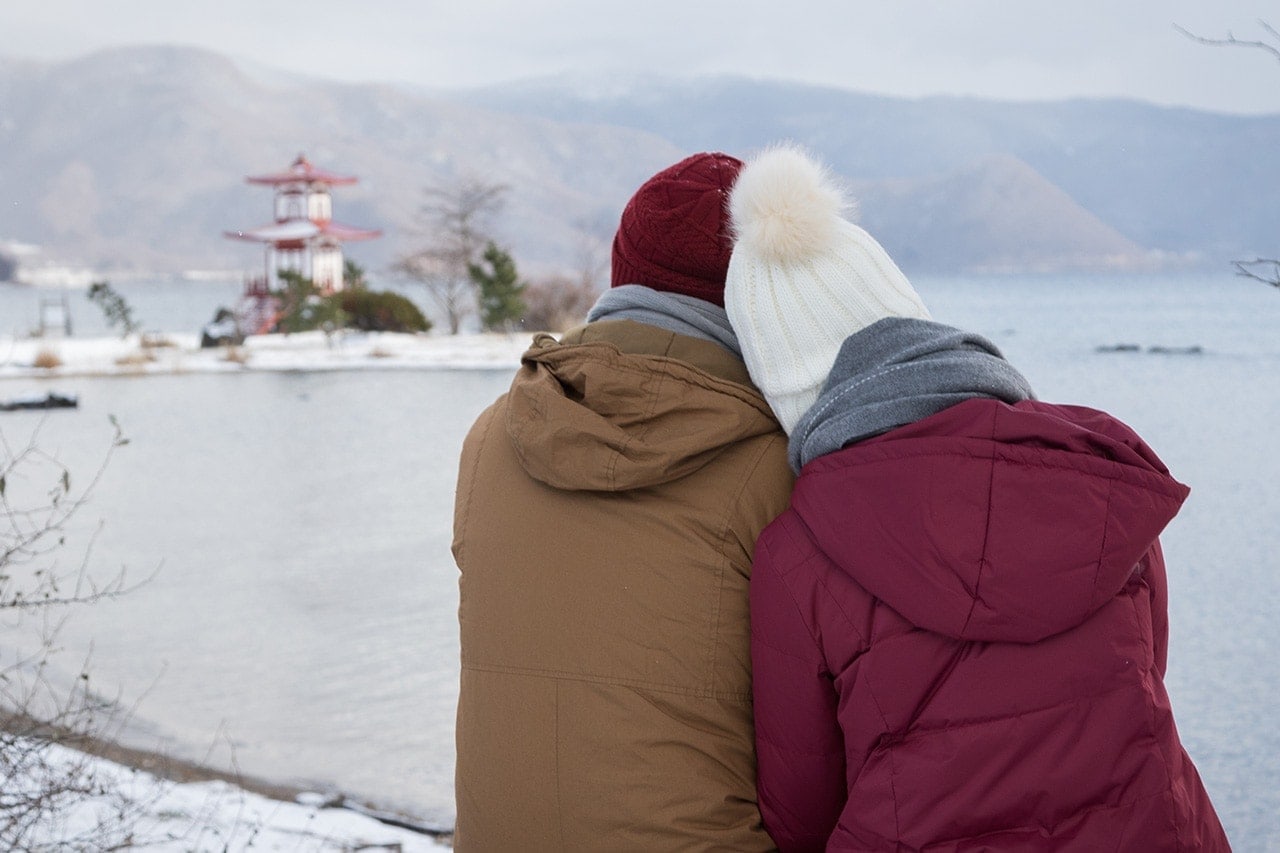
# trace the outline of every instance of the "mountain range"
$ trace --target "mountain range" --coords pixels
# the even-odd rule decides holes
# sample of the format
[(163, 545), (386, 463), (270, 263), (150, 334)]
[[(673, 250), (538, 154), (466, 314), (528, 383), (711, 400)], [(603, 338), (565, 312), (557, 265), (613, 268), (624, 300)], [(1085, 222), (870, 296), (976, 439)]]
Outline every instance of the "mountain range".
[(625, 201), (646, 176), (696, 150), (720, 150), (744, 156), (783, 139), (799, 142), (828, 162), (857, 198), (860, 221), (908, 271), (1144, 269), (1176, 265), (1212, 265), (1278, 251), (1280, 216), (1265, 189), (1280, 183), (1280, 116), (1237, 116), (1118, 100), (1011, 103), (958, 98), (889, 98), (845, 90), (731, 77), (547, 78), (498, 87), (445, 91), (382, 83), (350, 84), (263, 71), (208, 51), (184, 47), (119, 48), (56, 63), (0, 58), (0, 252), (19, 256), (19, 271), (39, 263), (86, 267), (106, 275), (144, 275), (196, 270), (259, 270), (259, 249), (224, 237), (226, 231), (263, 225), (271, 218), (270, 190), (245, 184), (244, 176), (282, 170), (301, 152), (320, 167), (360, 177), (358, 185), (334, 188), (335, 219), (384, 231), (382, 239), (353, 245), (348, 254), (377, 275), (427, 240), (421, 215), (425, 189), (471, 178), (507, 187), (505, 206), (491, 227), (528, 276), (599, 265)]

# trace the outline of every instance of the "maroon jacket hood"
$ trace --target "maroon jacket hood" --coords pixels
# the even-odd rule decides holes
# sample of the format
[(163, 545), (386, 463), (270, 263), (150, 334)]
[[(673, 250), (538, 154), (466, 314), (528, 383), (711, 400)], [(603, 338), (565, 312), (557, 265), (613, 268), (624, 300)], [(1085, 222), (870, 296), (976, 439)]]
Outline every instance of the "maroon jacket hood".
[(1026, 401), (1011, 405), (988, 399), (972, 399), (917, 422), (811, 461), (800, 474), (791, 504), (827, 555), (869, 592), (921, 628), (962, 640), (1034, 642), (1078, 625), (1119, 592), (1138, 569), (1139, 560), (1177, 512), (1190, 490), (1173, 479), (1153, 451), (1129, 428), (1105, 413), (1086, 408)]

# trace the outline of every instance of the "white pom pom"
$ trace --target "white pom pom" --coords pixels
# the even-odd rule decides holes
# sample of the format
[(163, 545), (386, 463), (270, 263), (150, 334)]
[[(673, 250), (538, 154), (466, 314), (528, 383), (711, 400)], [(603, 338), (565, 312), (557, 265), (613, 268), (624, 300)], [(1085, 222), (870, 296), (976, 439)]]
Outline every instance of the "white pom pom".
[(850, 205), (826, 168), (792, 144), (767, 149), (743, 167), (731, 192), (729, 206), (732, 225), (739, 246), (765, 263), (785, 263), (813, 256), (831, 248), (838, 239), (843, 210)]

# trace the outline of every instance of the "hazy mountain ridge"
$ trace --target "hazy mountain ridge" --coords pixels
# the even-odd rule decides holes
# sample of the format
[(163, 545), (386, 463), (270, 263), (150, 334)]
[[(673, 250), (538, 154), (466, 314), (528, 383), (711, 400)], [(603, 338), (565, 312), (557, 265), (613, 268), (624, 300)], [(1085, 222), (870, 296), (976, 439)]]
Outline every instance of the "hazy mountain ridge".
[(602, 251), (630, 192), (654, 170), (696, 149), (719, 149), (742, 155), (785, 137), (805, 143), (829, 161), (862, 198), (863, 221), (907, 267), (937, 270), (998, 269), (1129, 268), (1195, 252), (1212, 262), (1269, 251), (1280, 222), (1256, 188), (1280, 181), (1280, 160), (1262, 156), (1280, 141), (1280, 117), (1242, 118), (1118, 101), (1011, 104), (949, 98), (897, 99), (817, 87), (733, 78), (599, 78), (588, 91), (568, 78), (458, 93), (418, 90), (403, 85), (351, 84), (264, 73), (198, 48), (149, 47), (109, 50), (59, 64), (0, 59), (0, 240), (40, 245), (48, 258), (105, 270), (257, 269), (261, 255), (255, 247), (226, 240), (222, 231), (264, 224), (270, 218), (270, 192), (244, 183), (243, 176), (281, 169), (301, 151), (321, 166), (360, 176), (359, 185), (335, 189), (335, 217), (351, 224), (383, 229), (384, 238), (351, 247), (352, 257), (379, 272), (422, 239), (416, 217), (424, 187), (461, 173), (508, 185), (510, 191), (496, 230), (527, 272), (578, 267), (589, 231)]
[(857, 191), (862, 219), (882, 234), (887, 251), (905, 267), (932, 270), (964, 269), (978, 271), (1052, 271), (1066, 268), (1103, 269), (1140, 269), (1157, 267), (1165, 260), (1128, 239), (1079, 206), (1072, 198), (1022, 161), (1010, 155), (992, 155), (944, 177), (873, 182)]
[(240, 268), (256, 272), (262, 257), (257, 247), (224, 239), (223, 231), (266, 224), (272, 214), (270, 189), (246, 185), (244, 176), (283, 169), (301, 151), (320, 166), (359, 176), (359, 184), (335, 189), (335, 219), (385, 231), (381, 239), (353, 246), (351, 255), (371, 269), (381, 270), (421, 239), (416, 219), (424, 187), (456, 175), (474, 175), (512, 188), (496, 230), (532, 266), (555, 264), (579, 251), (581, 225), (620, 205), (644, 178), (682, 153), (671, 143), (647, 132), (496, 113), (485, 108), (409, 94), (396, 87), (372, 84), (261, 82), (218, 55), (190, 48), (140, 48), (109, 51), (57, 65), (0, 66), (0, 240), (40, 245), (48, 256), (101, 269), (175, 271), (197, 268)]
[(714, 145), (739, 154), (786, 138), (802, 142), (822, 154), (838, 172), (854, 180), (937, 178), (966, 169), (994, 155), (1013, 155), (1067, 193), (1093, 215), (1139, 245), (1169, 253), (1199, 253), (1209, 261), (1274, 251), (1280, 217), (1261, 188), (1280, 183), (1280, 158), (1268, 156), (1280, 143), (1280, 116), (1235, 116), (1111, 99), (1046, 102), (997, 102), (955, 97), (891, 98), (835, 89), (729, 77), (703, 78), (695, 83), (657, 76), (634, 81), (629, 91), (620, 79), (607, 86), (563, 77), (497, 89), (476, 89), (464, 95), (469, 102), (558, 119), (594, 120), (655, 131), (690, 150)]

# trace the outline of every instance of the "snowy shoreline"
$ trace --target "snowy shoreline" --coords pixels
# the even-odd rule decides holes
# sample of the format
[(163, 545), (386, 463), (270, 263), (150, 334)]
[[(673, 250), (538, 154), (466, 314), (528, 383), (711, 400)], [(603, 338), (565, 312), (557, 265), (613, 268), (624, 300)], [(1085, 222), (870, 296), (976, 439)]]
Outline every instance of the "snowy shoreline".
[[(88, 746), (85, 752), (59, 744), (48, 744), (43, 759), (54, 772), (76, 773), (92, 781), (94, 792), (62, 804), (36, 830), (33, 849), (80, 848), (119, 836), (150, 850), (197, 853), (245, 849), (331, 851), (382, 849), (414, 853), (429, 853), (451, 847), (452, 832), (444, 829), (412, 829), (413, 823), (330, 794), (285, 789), (239, 778), (157, 754), (124, 749), (105, 743)], [(10, 782), (22, 785), (24, 780), (10, 777)], [(38, 776), (28, 784), (40, 784)]]
[(0, 337), (0, 379), (31, 379), (284, 371), (427, 369), (515, 369), (534, 336), (526, 332), (446, 335), (354, 332), (344, 331), (328, 335), (320, 332), (251, 336), (239, 347), (200, 348), (198, 335), (191, 333), (152, 333), (145, 336), (77, 338), (30, 338)]

